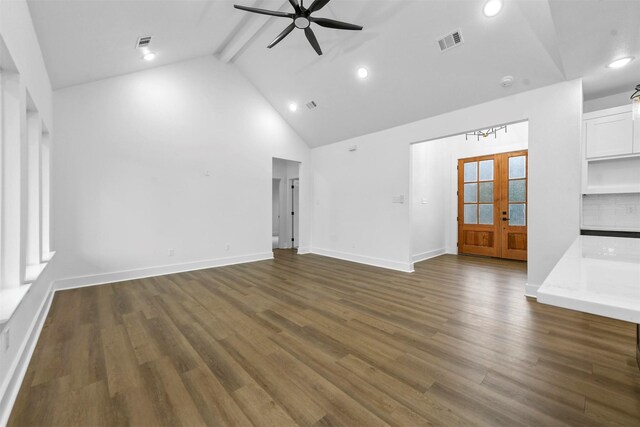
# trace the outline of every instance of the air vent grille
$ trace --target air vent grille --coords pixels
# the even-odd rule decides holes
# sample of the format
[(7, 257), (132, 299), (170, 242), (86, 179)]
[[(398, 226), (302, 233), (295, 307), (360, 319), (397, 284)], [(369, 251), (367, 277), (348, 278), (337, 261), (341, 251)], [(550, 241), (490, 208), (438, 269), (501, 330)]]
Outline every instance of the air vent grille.
[(458, 30), (448, 34), (437, 40), (441, 52), (444, 52), (464, 43), (460, 30)]
[(317, 106), (316, 102), (314, 101), (308, 101), (310, 102), (306, 103), (306, 107), (311, 110), (316, 108)]
[(136, 48), (143, 48), (149, 46), (149, 45), (151, 42), (151, 36), (142, 36), (138, 38), (136, 44)]

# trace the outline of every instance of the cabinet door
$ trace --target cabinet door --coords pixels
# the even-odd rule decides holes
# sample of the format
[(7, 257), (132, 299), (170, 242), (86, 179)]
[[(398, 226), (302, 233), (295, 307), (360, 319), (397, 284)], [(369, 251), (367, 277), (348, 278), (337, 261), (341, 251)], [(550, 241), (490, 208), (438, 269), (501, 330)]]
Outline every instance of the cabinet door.
[(620, 155), (631, 154), (633, 149), (633, 118), (631, 113), (624, 113), (586, 120), (586, 157), (591, 158)]

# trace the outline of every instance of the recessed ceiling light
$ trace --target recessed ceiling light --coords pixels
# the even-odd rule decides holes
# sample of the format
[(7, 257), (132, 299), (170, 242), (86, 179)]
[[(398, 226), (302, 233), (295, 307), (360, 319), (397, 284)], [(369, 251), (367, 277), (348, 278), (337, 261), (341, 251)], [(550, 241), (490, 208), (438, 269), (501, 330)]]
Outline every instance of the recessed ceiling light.
[(483, 9), (483, 13), (488, 17), (492, 17), (495, 16), (501, 11), (503, 4), (502, 0), (488, 0), (485, 4)]
[(620, 68), (625, 66), (629, 63), (635, 58), (631, 57), (624, 57), (626, 58), (621, 58), (614, 61), (610, 63), (607, 67), (610, 68)]
[(293, 103), (292, 103), (290, 104), (289, 105), (289, 109), (292, 113), (293, 112), (297, 111), (298, 107), (297, 104)]
[(357, 74), (360, 79), (364, 79), (368, 77), (368, 71), (366, 68), (362, 67), (361, 67), (357, 70)]
[(154, 58), (155, 60), (156, 55), (154, 52), (148, 52), (143, 55), (143, 59), (147, 61), (152, 61)]

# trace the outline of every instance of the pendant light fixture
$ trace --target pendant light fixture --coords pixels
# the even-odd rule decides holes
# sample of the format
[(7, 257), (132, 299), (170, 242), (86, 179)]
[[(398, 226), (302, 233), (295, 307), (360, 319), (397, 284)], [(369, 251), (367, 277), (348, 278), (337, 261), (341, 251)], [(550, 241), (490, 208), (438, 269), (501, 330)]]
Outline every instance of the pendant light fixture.
[(507, 125), (497, 127), (493, 127), (486, 129), (477, 130), (473, 132), (467, 133), (465, 134), (465, 138), (467, 141), (469, 136), (476, 137), (479, 142), (480, 137), (486, 138), (490, 135), (494, 135), (497, 140), (497, 133), (502, 130), (507, 134)]
[(634, 120), (640, 122), (640, 84), (639, 84), (635, 86), (635, 91), (631, 96), (630, 98), (632, 103), (633, 109), (633, 116)]

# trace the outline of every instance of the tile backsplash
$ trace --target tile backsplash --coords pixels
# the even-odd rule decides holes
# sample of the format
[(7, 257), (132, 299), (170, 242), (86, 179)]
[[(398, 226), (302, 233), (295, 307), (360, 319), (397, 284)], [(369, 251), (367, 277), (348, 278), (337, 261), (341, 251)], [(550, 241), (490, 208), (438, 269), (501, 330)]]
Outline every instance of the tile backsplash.
[(627, 194), (587, 194), (583, 195), (582, 204), (582, 228), (596, 230), (600, 229), (607, 230), (636, 231), (640, 231), (640, 193), (629, 193)]

